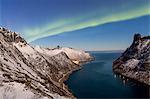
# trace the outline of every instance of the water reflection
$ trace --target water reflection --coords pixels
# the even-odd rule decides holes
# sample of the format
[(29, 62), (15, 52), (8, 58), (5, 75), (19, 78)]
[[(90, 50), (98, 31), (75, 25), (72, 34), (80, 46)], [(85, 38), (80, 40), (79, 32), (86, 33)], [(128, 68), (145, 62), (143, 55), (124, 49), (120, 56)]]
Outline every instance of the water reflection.
[(121, 81), (123, 85), (127, 85), (136, 86), (134, 85), (142, 86), (140, 85), (144, 86), (148, 86), (147, 85), (137, 81), (129, 78), (120, 74), (116, 74), (114, 73), (113, 75), (115, 79), (117, 79)]
[(125, 77), (125, 76), (118, 74), (113, 74), (114, 78), (116, 79), (120, 79), (123, 84), (126, 85), (127, 81), (128, 83), (128, 78)]

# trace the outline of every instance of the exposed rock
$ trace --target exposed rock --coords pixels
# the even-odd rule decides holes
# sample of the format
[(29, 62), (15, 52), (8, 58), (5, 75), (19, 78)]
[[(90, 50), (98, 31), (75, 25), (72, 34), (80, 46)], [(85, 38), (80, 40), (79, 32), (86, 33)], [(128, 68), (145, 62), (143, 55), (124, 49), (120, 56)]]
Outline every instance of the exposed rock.
[[(72, 54), (77, 57), (74, 58), (78, 61), (82, 61), (79, 59), (82, 59), (88, 62), (91, 58), (89, 54), (83, 51), (76, 50), (74, 49), (70, 55), (67, 51), (60, 51), (56, 50), (50, 51), (53, 49), (44, 48), (38, 47), (40, 48), (35, 48), (31, 46), (20, 36), (17, 33), (9, 31), (8, 30), (4, 28), (0, 28), (0, 91), (1, 91), (0, 95), (0, 99), (49, 99), (53, 98), (55, 99), (72, 98), (76, 98), (71, 94), (73, 93), (69, 92), (67, 87), (63, 82), (65, 81), (69, 74), (81, 67), (77, 64), (75, 64), (73, 59), (72, 58), (71, 60)], [(78, 53), (83, 53), (79, 57)]]
[(125, 76), (133, 79), (146, 84), (150, 85), (150, 36), (141, 37), (141, 35), (140, 34), (136, 34), (135, 33), (134, 38), (132, 45), (128, 48), (126, 50), (118, 59), (113, 62), (113, 69), (115, 73), (118, 73)]

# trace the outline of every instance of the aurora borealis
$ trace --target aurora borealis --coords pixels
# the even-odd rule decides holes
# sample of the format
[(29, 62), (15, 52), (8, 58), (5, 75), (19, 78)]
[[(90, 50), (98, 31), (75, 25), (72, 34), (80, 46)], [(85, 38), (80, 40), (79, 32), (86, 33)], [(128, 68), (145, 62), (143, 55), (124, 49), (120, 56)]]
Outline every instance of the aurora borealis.
[[(150, 11), (150, 1), (148, 0), (0, 0), (1, 2), (1, 20), (2, 20), (0, 24), (1, 26), (6, 27), (14, 31), (20, 32), (23, 37), (29, 42), (33, 42), (43, 38), (44, 39), (45, 37), (51, 39), (51, 36), (60, 35), (62, 35), (62, 33), (66, 35), (73, 36), (75, 31), (81, 31), (88, 28), (93, 28), (93, 32), (98, 29), (96, 28), (101, 26), (105, 25), (105, 29), (110, 33), (106, 34), (109, 36), (113, 36), (115, 35), (117, 37), (113, 31), (112, 32), (107, 30), (107, 25), (104, 24), (110, 24), (120, 22), (125, 22), (129, 20), (133, 20), (138, 19), (141, 17), (145, 18), (143, 22), (145, 22), (149, 21)], [(98, 48), (96, 47), (100, 44), (97, 42), (101, 42), (101, 40), (97, 38), (97, 41), (91, 42), (96, 46), (90, 46), (85, 43), (89, 41), (84, 41), (84, 38), (79, 36), (73, 43), (75, 44), (77, 48), (82, 48), (80, 43), (74, 43), (79, 41), (83, 43), (87, 49), (92, 49), (90, 50), (97, 49), (95, 50), (107, 49), (107, 48)], [(84, 33), (80, 32), (81, 35), (85, 34), (83, 35), (88, 38), (88, 36), (92, 35), (93, 39), (97, 37), (97, 34), (94, 33), (89, 35), (88, 31), (85, 31), (88, 33)], [(147, 35), (145, 32), (149, 32), (148, 28), (145, 25), (145, 29), (143, 28), (139, 31), (135, 31), (138, 32), (143, 32)], [(66, 41), (62, 42), (62, 46), (67, 46), (67, 39)], [(127, 32), (132, 31), (132, 27), (129, 27)], [(116, 49), (125, 49), (120, 47), (116, 47)], [(138, 26), (141, 23), (137, 23), (137, 28)], [(46, 43), (46, 45), (51, 45), (51, 41), (50, 44)], [(136, 22), (135, 22), (133, 26), (136, 26)], [(118, 28), (124, 28), (119, 26), (118, 26)], [(99, 32), (99, 37), (101, 33), (102, 32)], [(111, 49), (112, 48), (108, 48), (110, 51)], [(63, 43), (66, 44), (66, 45), (63, 45)], [(147, 16), (146, 18), (143, 16)], [(96, 29), (94, 30), (94, 26)], [(130, 36), (126, 36), (126, 38), (128, 37)], [(147, 23), (144, 24), (147, 25)], [(138, 21), (141, 22), (143, 21)], [(113, 43), (113, 38), (112, 41)]]

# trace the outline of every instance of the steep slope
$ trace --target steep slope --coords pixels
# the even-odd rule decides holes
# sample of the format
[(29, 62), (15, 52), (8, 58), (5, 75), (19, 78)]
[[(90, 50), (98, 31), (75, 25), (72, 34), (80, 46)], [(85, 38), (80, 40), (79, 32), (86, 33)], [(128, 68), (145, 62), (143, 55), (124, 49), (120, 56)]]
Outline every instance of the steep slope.
[(136, 34), (135, 33), (134, 38), (132, 45), (128, 48), (127, 49), (115, 62), (114, 60), (113, 67), (114, 72), (121, 74), (125, 76), (141, 82), (146, 84), (150, 85), (150, 36), (141, 37), (141, 35), (140, 34)]
[[(21, 95), (25, 97), (22, 99), (38, 99), (61, 98), (74, 98), (74, 96), (68, 90), (67, 86), (63, 83), (67, 76), (73, 71), (79, 68), (80, 68), (80, 66), (74, 63), (66, 54), (66, 53), (61, 51), (54, 55), (48, 54), (48, 49), (45, 54), (44, 52), (42, 53), (31, 46), (20, 36), (17, 33), (9, 31), (8, 30), (4, 28), (0, 28), (0, 91), (1, 91), (0, 95), (0, 99), (20, 99)], [(24, 94), (28, 94), (27, 96)]]

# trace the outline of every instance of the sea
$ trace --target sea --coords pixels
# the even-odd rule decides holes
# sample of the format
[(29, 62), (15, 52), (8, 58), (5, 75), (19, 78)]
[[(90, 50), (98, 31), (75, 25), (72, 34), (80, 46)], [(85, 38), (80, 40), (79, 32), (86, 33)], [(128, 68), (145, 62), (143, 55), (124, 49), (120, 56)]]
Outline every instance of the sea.
[(67, 81), (65, 82), (69, 89), (73, 94), (73, 95), (79, 99), (86, 98), (91, 98), (89, 99), (98, 98), (148, 98), (149, 96), (149, 86), (139, 83), (133, 81), (129, 79), (124, 79), (124, 80), (118, 75), (114, 74), (113, 70), (112, 69), (112, 65), (113, 61), (117, 59), (121, 54), (121, 52), (111, 52), (92, 51), (88, 52), (95, 58), (95, 60), (88, 63), (84, 64), (80, 70), (76, 71), (70, 75)]

